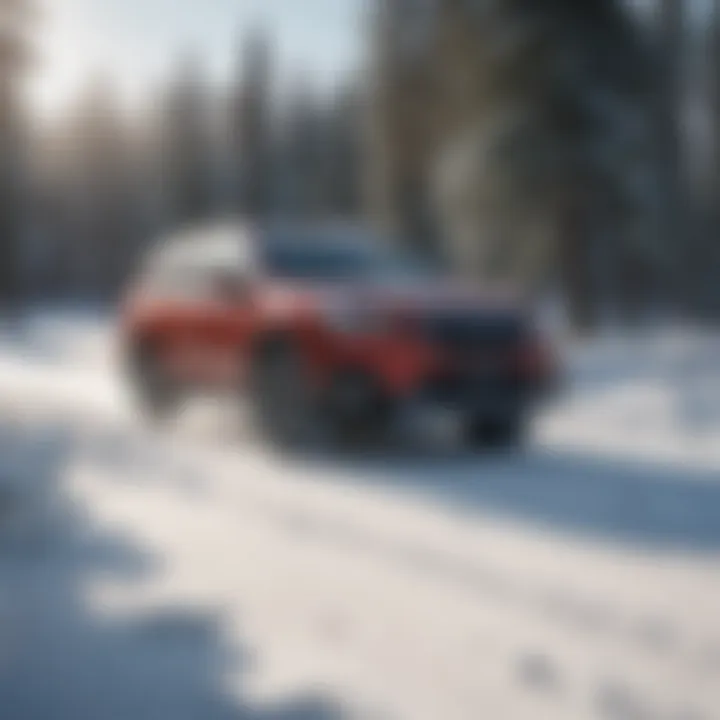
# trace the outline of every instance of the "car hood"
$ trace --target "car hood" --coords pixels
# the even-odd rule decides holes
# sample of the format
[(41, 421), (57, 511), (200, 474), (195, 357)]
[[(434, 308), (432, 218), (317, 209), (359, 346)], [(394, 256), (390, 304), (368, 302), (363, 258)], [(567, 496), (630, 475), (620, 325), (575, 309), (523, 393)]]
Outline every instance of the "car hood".
[(291, 307), (295, 309), (319, 310), (347, 306), (379, 312), (405, 313), (415, 315), (429, 315), (449, 313), (508, 314), (517, 315), (523, 313), (523, 306), (519, 294), (511, 289), (502, 287), (482, 288), (460, 283), (443, 281), (437, 282), (365, 283), (276, 285), (268, 289), (264, 299), (276, 307)]

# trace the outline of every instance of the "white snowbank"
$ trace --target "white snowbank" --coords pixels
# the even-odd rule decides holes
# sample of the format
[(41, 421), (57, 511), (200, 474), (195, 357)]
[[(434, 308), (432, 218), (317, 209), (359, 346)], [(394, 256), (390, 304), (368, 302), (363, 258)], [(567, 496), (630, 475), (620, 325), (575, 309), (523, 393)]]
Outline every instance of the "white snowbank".
[(152, 435), (136, 423), (113, 369), (111, 331), (98, 318), (40, 317), (33, 324), (31, 353), (19, 334), (0, 340), (0, 509), (4, 491), (24, 519), (5, 540), (0, 526), (0, 717), (9, 720), (143, 719), (150, 720), (306, 720), (347, 717), (423, 720), (636, 718), (709, 718), (720, 716), (720, 590), (720, 336), (683, 330), (605, 337), (570, 350), (570, 388), (538, 423), (536, 443), (523, 456), (473, 457), (277, 458), (226, 431), (227, 416), (216, 416), (217, 434), (181, 422), (174, 434)]

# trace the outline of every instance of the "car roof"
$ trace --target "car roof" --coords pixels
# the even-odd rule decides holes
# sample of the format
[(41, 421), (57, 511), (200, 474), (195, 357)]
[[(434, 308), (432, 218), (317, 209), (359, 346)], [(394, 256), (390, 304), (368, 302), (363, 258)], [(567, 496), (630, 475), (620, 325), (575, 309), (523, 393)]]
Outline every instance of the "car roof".
[(359, 224), (339, 221), (323, 221), (319, 222), (274, 222), (264, 225), (260, 231), (260, 246), (289, 246), (304, 245), (316, 248), (324, 246), (331, 247), (371, 247), (378, 242), (373, 233)]
[(253, 232), (249, 226), (238, 222), (220, 222), (209, 225), (186, 228), (160, 240), (150, 254), (149, 263), (150, 268), (162, 268), (182, 266), (205, 267), (242, 266), (252, 262), (254, 251)]
[(185, 228), (162, 239), (151, 253), (150, 264), (166, 266), (176, 264), (203, 266), (223, 264), (238, 264), (245, 265), (256, 260), (262, 253), (262, 248), (268, 246), (312, 244), (313, 248), (324, 245), (333, 246), (342, 245), (353, 246), (373, 244), (373, 234), (356, 223), (340, 221), (296, 222), (284, 220), (277, 220), (254, 224), (240, 220), (227, 220)]

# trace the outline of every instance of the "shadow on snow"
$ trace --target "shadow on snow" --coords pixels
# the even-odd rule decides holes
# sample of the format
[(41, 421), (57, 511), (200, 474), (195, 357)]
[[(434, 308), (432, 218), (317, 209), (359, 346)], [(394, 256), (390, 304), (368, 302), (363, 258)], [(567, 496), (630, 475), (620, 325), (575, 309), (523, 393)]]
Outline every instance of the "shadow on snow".
[[(52, 428), (41, 438), (24, 435), (25, 430), (3, 442), (25, 442), (34, 449), (33, 478), (43, 511), (36, 527), (31, 524), (20, 534), (0, 534), (0, 716), (5, 720), (210, 720), (321, 720), (342, 717), (332, 700), (317, 696), (302, 697), (273, 705), (259, 705), (243, 699), (242, 687), (228, 691), (229, 676), (252, 669), (253, 654), (225, 639), (220, 615), (198, 608), (169, 607), (117, 617), (103, 612), (90, 602), (90, 584), (99, 580), (133, 584), (163, 571), (160, 559), (95, 525), (86, 509), (72, 501), (65, 485), (65, 469), (76, 451), (73, 440)], [(12, 470), (10, 464), (0, 461), (0, 473)], [(24, 501), (38, 503), (31, 496)]]

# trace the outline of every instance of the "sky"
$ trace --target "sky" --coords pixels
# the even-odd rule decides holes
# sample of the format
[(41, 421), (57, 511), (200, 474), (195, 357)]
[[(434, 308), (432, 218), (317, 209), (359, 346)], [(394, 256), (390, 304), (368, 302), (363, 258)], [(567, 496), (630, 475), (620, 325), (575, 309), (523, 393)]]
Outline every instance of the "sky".
[[(322, 88), (360, 63), (365, 42), (363, 20), (370, 0), (37, 0), (41, 6), (41, 17), (37, 32), (38, 60), (32, 80), (31, 100), (41, 116), (53, 116), (63, 111), (95, 76), (109, 77), (116, 82), (120, 95), (131, 102), (141, 100), (167, 80), (173, 66), (185, 53), (193, 52), (201, 57), (210, 78), (219, 82), (226, 80), (238, 63), (240, 40), (245, 29), (260, 25), (271, 31), (276, 41), (280, 74), (290, 82), (295, 74), (308, 73)], [(687, 0), (695, 18), (706, 18), (710, 0)], [(625, 0), (631, 5), (646, 9), (653, 7), (657, 0)]]
[(31, 100), (40, 114), (55, 114), (67, 107), (87, 83), (97, 76), (110, 77), (117, 83), (120, 93), (131, 102), (156, 87), (169, 76), (174, 63), (186, 53), (192, 52), (201, 57), (210, 79), (222, 81), (238, 63), (240, 41), (245, 30), (257, 26), (266, 27), (276, 40), (280, 72), (291, 79), (294, 73), (307, 72), (323, 87), (354, 67), (359, 61), (363, 42), (362, 17), (365, 3), (361, 0), (40, 0), (44, 3), (37, 33), (38, 62), (34, 71)]

